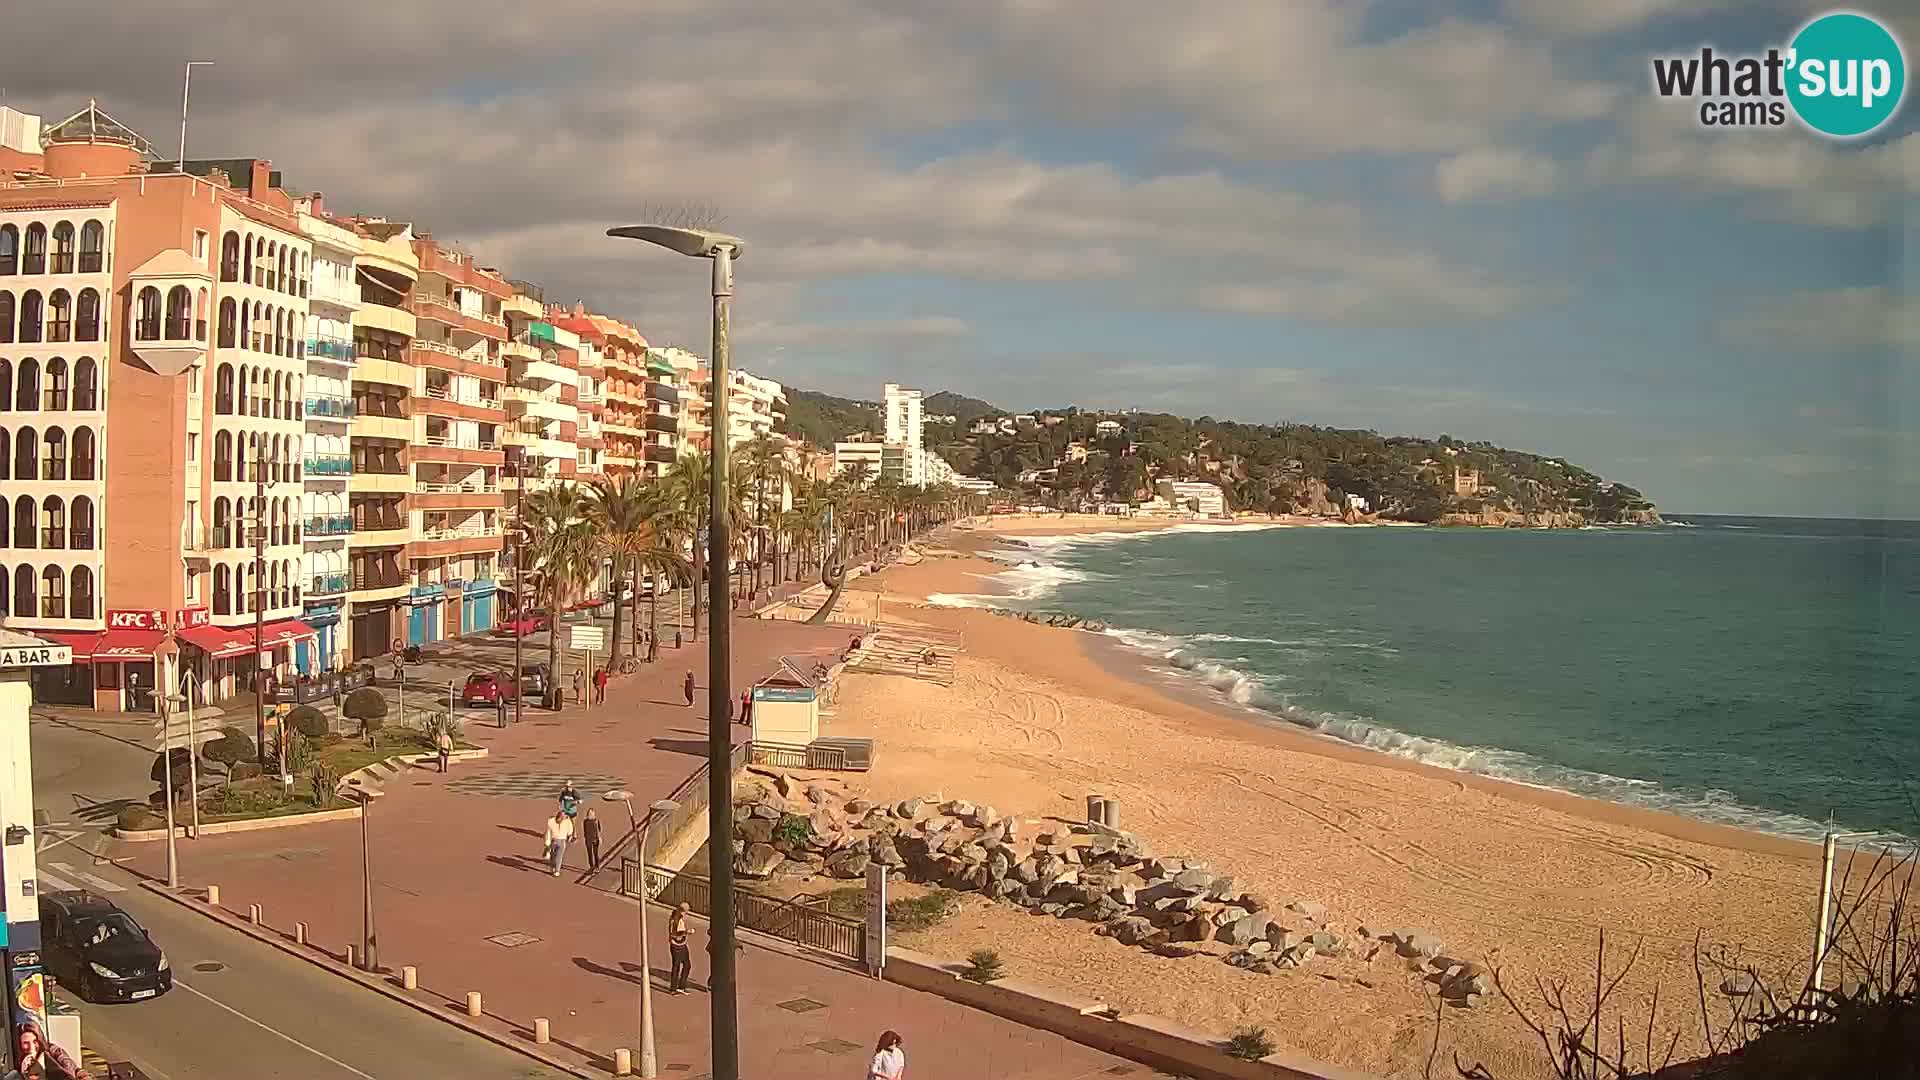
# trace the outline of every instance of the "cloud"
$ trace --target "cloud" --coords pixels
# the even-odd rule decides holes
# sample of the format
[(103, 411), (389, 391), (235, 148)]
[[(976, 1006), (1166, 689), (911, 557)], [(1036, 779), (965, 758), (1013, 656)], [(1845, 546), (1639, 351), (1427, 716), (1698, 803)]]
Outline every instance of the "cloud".
[(1552, 193), (1559, 184), (1560, 170), (1556, 161), (1544, 155), (1522, 150), (1486, 148), (1463, 153), (1444, 159), (1435, 166), (1435, 185), (1442, 199), (1449, 203), (1510, 198), (1538, 198)]
[(1771, 349), (1798, 350), (1882, 349), (1920, 350), (1920, 297), (1899, 293), (1879, 285), (1821, 290), (1806, 290), (1770, 299), (1745, 310), (1726, 322), (1722, 329), (1736, 341)]
[(889, 342), (933, 338), (940, 339), (964, 336), (970, 332), (970, 327), (964, 320), (951, 316), (928, 316), (900, 319), (845, 322), (753, 322), (735, 339), (747, 343), (764, 343), (782, 347), (805, 345), (814, 346), (855, 342)]

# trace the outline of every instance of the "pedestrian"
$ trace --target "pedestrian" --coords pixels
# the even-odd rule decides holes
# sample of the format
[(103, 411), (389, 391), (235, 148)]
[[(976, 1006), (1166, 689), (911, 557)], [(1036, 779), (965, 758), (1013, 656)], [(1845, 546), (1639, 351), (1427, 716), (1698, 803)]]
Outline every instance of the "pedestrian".
[(675, 646), (676, 650), (682, 648), (683, 642), (682, 632), (676, 628), (675, 635)]
[(607, 686), (610, 679), (607, 669), (603, 667), (596, 670), (593, 677), (594, 693), (594, 702), (597, 706), (605, 704)]
[(435, 741), (439, 770), (443, 774), (447, 772), (451, 753), (453, 749), (453, 740), (448, 726), (443, 725), (436, 734)]
[(573, 690), (577, 703), (586, 703), (585, 690), (585, 673), (584, 669), (577, 668), (572, 675)]
[(599, 866), (600, 858), (601, 824), (594, 809), (589, 807), (582, 823), (582, 834), (587, 851), (590, 870)]
[(91, 1080), (91, 1075), (60, 1047), (47, 1041), (37, 1026), (30, 1022), (19, 1025), (16, 1037), (17, 1056), (14, 1067), (18, 1072), (7, 1074), (37, 1080)]
[(684, 901), (676, 905), (669, 917), (668, 928), (668, 939), (671, 959), (670, 994), (685, 994), (691, 967), (687, 918), (690, 908), (689, 904)]
[(901, 1036), (893, 1030), (885, 1030), (879, 1038), (873, 1059), (869, 1067), (868, 1080), (900, 1080), (904, 1072), (905, 1060)]
[(685, 676), (683, 686), (686, 707), (692, 707), (695, 700), (695, 690), (696, 686), (694, 674), (690, 670)]
[(750, 715), (752, 702), (751, 697), (751, 690), (746, 690), (741, 693), (739, 715), (738, 722), (742, 724), (750, 724)]
[(559, 798), (560, 808), (570, 821), (577, 816), (580, 800), (578, 792), (571, 780), (566, 780)]
[(552, 875), (556, 878), (560, 876), (567, 844), (574, 835), (574, 823), (565, 809), (557, 809), (551, 819), (547, 821), (544, 832), (545, 853)]

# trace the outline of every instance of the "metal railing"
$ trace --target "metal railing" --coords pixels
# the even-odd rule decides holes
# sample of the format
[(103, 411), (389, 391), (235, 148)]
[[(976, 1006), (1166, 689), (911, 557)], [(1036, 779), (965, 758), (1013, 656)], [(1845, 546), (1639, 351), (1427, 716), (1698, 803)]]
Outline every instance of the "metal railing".
[(497, 483), (490, 484), (477, 481), (467, 481), (459, 483), (426, 481), (417, 481), (415, 487), (416, 493), (429, 494), (497, 494), (501, 489)]
[(424, 528), (420, 534), (422, 539), (430, 541), (497, 537), (501, 535), (501, 529), (497, 526), (469, 527), (454, 528), (442, 527)]
[(351, 532), (353, 527), (350, 514), (327, 515), (323, 514), (314, 514), (305, 516), (305, 531), (310, 536), (326, 536), (343, 535)]
[(307, 354), (310, 358), (315, 356), (350, 362), (356, 358), (355, 343), (350, 339), (310, 336), (307, 340)]
[(350, 397), (343, 395), (315, 394), (310, 393), (304, 396), (307, 415), (311, 416), (341, 418), (351, 418), (357, 415), (357, 407), (355, 401)]
[[(777, 899), (736, 886), (734, 893), (736, 925), (861, 963), (866, 957), (866, 928), (863, 921), (830, 913), (796, 899)], [(686, 903), (691, 910), (704, 916), (711, 916), (711, 883), (707, 878), (687, 873), (677, 873), (647, 864), (644, 871), (646, 891), (657, 903), (669, 906)], [(621, 892), (629, 896), (639, 896), (642, 875), (640, 862), (623, 855)]]
[(343, 476), (353, 472), (351, 456), (346, 454), (305, 454), (304, 459), (304, 467), (308, 473), (323, 476)]
[(837, 747), (822, 747), (755, 741), (749, 744), (749, 760), (751, 764), (773, 767), (816, 770), (843, 770), (847, 768), (845, 750)]
[(350, 575), (343, 574), (316, 574), (311, 576), (309, 592), (309, 596), (323, 596), (344, 593), (349, 589)]

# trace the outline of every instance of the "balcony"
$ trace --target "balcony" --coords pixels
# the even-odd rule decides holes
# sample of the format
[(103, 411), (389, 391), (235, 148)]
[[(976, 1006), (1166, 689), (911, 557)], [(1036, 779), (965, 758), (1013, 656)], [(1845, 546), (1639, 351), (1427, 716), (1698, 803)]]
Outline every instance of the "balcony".
[(678, 417), (650, 412), (642, 417), (644, 429), (648, 431), (671, 434), (678, 433)]
[(670, 464), (676, 460), (675, 447), (657, 444), (646, 444), (643, 449), (645, 461)]
[(348, 477), (348, 490), (353, 493), (398, 494), (411, 493), (412, 477), (404, 470), (392, 472), (379, 472), (355, 471)]
[(397, 569), (390, 573), (380, 574), (356, 572), (351, 575), (349, 591), (357, 593), (400, 589), (403, 590), (409, 586), (408, 576), (400, 573)]
[(351, 583), (351, 575), (343, 574), (317, 574), (311, 576), (307, 594), (309, 598), (338, 595), (347, 592)]
[(350, 339), (310, 336), (307, 340), (307, 358), (317, 358), (347, 364), (353, 363), (356, 357), (354, 342)]
[(501, 344), (501, 354), (505, 356), (530, 361), (537, 361), (541, 359), (542, 354), (538, 345), (530, 341), (523, 336), (516, 336)]
[(654, 381), (650, 381), (645, 384), (644, 394), (648, 400), (675, 403), (680, 402), (680, 392), (674, 387), (665, 383)]
[(416, 481), (414, 492), (421, 494), (497, 494), (500, 490), (498, 483), (487, 483), (480, 481), (467, 481), (458, 483), (423, 481)]
[(305, 469), (309, 477), (344, 477), (353, 473), (351, 455), (310, 453), (303, 456)]
[(342, 395), (309, 393), (305, 397), (306, 413), (308, 417), (314, 417), (340, 419), (351, 419), (357, 415), (357, 407), (353, 398)]
[(353, 524), (350, 514), (338, 515), (306, 515), (305, 520), (305, 530), (308, 538), (345, 535), (353, 532)]
[(500, 526), (472, 526), (452, 527), (442, 526), (428, 527), (422, 530), (420, 538), (426, 541), (435, 541), (498, 537), (503, 534)]
[(575, 371), (555, 362), (537, 359), (522, 363), (518, 377), (528, 382), (545, 382), (573, 386), (577, 385), (578, 376)]

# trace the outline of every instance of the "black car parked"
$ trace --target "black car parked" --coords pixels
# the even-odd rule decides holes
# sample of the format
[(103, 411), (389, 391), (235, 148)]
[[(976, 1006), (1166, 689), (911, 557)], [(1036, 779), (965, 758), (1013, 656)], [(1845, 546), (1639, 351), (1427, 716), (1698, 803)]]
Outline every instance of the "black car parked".
[(97, 1003), (134, 1001), (158, 996), (172, 988), (173, 978), (166, 956), (137, 922), (111, 902), (86, 891), (57, 891), (40, 896), (44, 962), (57, 981), (86, 1000)]

